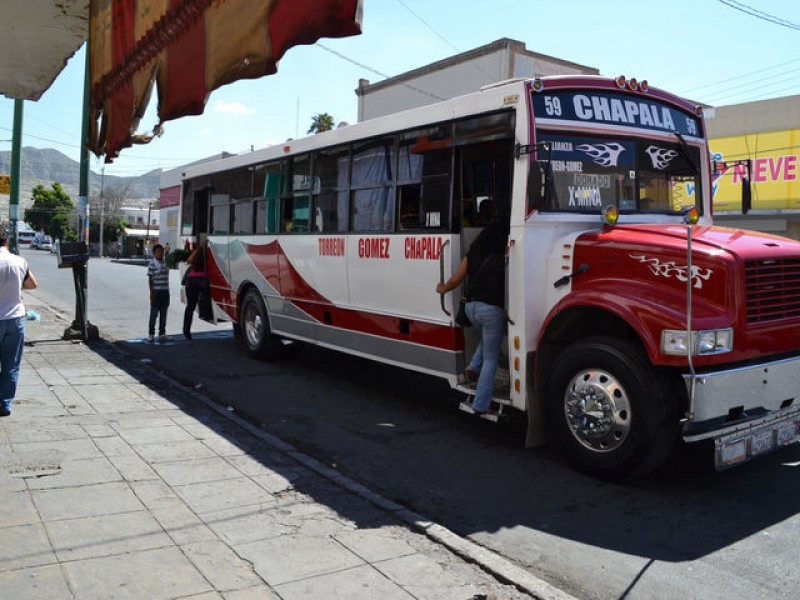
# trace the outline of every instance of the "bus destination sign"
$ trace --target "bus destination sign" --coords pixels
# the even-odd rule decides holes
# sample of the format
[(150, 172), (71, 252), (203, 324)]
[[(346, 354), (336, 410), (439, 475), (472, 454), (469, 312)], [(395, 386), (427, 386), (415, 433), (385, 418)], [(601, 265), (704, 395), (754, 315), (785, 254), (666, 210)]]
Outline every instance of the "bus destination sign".
[(650, 98), (612, 93), (582, 90), (580, 91), (568, 91), (533, 93), (534, 112), (537, 118), (586, 123), (599, 123), (678, 133), (689, 136), (698, 136), (700, 132), (700, 118)]

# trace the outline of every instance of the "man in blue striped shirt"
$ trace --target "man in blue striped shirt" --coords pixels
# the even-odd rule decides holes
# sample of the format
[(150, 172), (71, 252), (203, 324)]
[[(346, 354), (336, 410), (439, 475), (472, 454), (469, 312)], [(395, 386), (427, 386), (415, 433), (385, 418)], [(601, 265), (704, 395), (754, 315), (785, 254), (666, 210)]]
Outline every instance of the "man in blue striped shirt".
[(150, 311), (148, 329), (148, 341), (154, 340), (156, 317), (159, 316), (159, 342), (169, 341), (170, 337), (166, 335), (166, 328), (167, 310), (170, 304), (169, 281), (169, 270), (164, 260), (164, 247), (160, 244), (156, 244), (153, 249), (153, 257), (149, 263), (147, 269), (150, 293)]

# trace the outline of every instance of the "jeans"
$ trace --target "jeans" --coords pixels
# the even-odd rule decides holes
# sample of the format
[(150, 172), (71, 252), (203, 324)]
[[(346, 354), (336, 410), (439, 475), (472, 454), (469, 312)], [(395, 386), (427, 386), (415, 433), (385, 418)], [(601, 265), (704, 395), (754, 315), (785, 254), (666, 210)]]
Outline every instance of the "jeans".
[(154, 335), (155, 329), (156, 317), (159, 316), (159, 335), (165, 335), (166, 331), (166, 324), (167, 312), (170, 302), (170, 295), (169, 290), (155, 290), (151, 300), (148, 330), (148, 335)]
[(0, 407), (10, 412), (12, 400), (15, 396), (18, 381), (21, 362), (23, 354), (26, 325), (26, 316), (16, 318), (0, 320)]
[(472, 405), (473, 409), (479, 412), (484, 412), (489, 409), (493, 395), (494, 385), (494, 379), (499, 359), (502, 342), (505, 332), (506, 322), (504, 308), (480, 302), (468, 302), (465, 307), (467, 315), (472, 323), (480, 332), (481, 340), (470, 361), (469, 367), (479, 373), (475, 396)]

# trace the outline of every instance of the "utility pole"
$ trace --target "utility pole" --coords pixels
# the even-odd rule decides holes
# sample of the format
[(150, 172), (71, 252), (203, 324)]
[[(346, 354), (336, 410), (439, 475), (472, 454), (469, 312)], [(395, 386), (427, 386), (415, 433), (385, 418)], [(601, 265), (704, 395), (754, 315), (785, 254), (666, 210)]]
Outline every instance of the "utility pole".
[(14, 113), (12, 143), (11, 170), (10, 177), (9, 222), (11, 236), (10, 237), (10, 251), (14, 253), (18, 253), (18, 241), (17, 224), (19, 217), (20, 167), (21, 161), (21, 144), (23, 117), (23, 100), (18, 99), (14, 101)]
[(101, 169), (100, 205), (100, 212), (99, 235), (99, 257), (103, 259), (104, 253), (104, 212), (105, 207), (104, 192), (104, 173), (105, 165)]
[(148, 210), (146, 228), (145, 246), (143, 250), (144, 250), (144, 255), (147, 256), (147, 250), (150, 245), (150, 223), (151, 217), (152, 201), (148, 201)]
[[(90, 88), (89, 67), (90, 61), (88, 40), (86, 46), (86, 60), (84, 86), (84, 96), (81, 135), (80, 175), (79, 182), (79, 207), (85, 212), (79, 237), (84, 243), (78, 243), (74, 249), (74, 254), (80, 258), (73, 261), (68, 265), (72, 267), (76, 298), (75, 321), (64, 331), (63, 339), (82, 339), (84, 342), (99, 338), (99, 332), (97, 327), (89, 323), (87, 315), (88, 291), (88, 254), (89, 240), (88, 232), (89, 204), (88, 200), (89, 182), (89, 161), (87, 144), (89, 132), (89, 94)], [(63, 252), (58, 260), (63, 261)]]

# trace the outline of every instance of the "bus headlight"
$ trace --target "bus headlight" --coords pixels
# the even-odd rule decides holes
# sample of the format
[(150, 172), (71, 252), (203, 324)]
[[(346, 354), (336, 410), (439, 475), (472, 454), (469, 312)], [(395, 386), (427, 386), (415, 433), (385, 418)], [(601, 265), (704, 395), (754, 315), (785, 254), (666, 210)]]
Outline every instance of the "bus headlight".
[[(733, 346), (733, 329), (728, 327), (723, 329), (692, 331), (691, 350), (692, 355), (709, 355), (730, 352)], [(686, 330), (662, 330), (661, 337), (661, 350), (664, 354), (675, 355), (687, 355), (688, 337)]]

